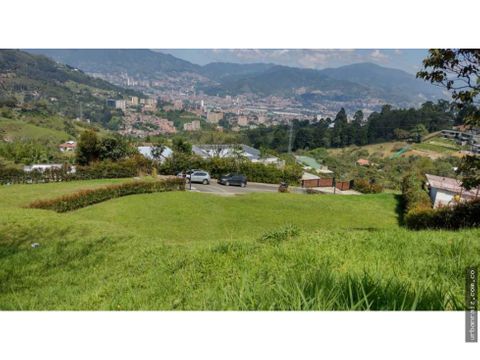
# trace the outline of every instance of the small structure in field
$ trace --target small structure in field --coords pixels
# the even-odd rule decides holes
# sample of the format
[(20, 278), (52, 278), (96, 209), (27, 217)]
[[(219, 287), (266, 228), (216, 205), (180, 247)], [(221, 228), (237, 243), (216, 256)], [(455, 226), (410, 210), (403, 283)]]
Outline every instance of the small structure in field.
[(71, 140), (69, 141), (68, 141), (59, 145), (59, 150), (62, 152), (72, 152), (76, 150), (77, 144), (75, 141)]

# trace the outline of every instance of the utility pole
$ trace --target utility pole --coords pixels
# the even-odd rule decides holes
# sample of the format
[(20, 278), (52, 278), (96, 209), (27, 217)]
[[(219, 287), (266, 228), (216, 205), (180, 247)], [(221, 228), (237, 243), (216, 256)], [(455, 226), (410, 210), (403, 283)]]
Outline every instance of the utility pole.
[(288, 150), (288, 154), (291, 155), (292, 149), (293, 130), (293, 120), (290, 120), (289, 138)]

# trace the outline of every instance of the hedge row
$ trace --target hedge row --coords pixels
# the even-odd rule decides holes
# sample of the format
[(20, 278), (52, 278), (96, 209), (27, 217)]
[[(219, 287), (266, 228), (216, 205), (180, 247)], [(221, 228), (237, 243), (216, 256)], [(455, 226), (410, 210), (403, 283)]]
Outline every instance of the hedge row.
[(445, 207), (433, 209), (430, 198), (424, 187), (425, 180), (421, 175), (415, 174), (409, 174), (402, 180), (402, 191), (405, 204), (405, 213), (404, 220), (405, 224), (408, 228), (417, 230), (424, 229), (444, 229), (453, 230), (463, 228), (480, 226), (480, 199), (468, 202), (460, 203), (451, 207)]
[(432, 205), (430, 198), (425, 188), (425, 181), (424, 177), (416, 173), (412, 173), (405, 176), (402, 181), (402, 191), (403, 197), (405, 204), (405, 209), (407, 214), (413, 210), (427, 209), (431, 209)]
[(155, 181), (136, 181), (127, 183), (111, 185), (96, 189), (81, 190), (72, 194), (65, 195), (54, 199), (46, 200), (38, 200), (31, 203), (28, 207), (41, 209), (52, 210), (60, 213), (74, 210), (105, 201), (111, 199), (129, 195), (159, 192), (172, 191), (178, 190), (181, 191), (185, 189), (185, 179), (173, 178)]
[(0, 168), (0, 184), (22, 184), (82, 180), (87, 180), (105, 178), (124, 178), (135, 177), (141, 172), (148, 172), (152, 166), (148, 163), (140, 162), (136, 158), (132, 159), (128, 159), (116, 162), (108, 161), (93, 163), (88, 166), (76, 166), (76, 173), (69, 173), (67, 166), (60, 169), (48, 169), (44, 171), (35, 170), (30, 172), (26, 172), (21, 169), (13, 168)]
[(476, 200), (458, 204), (451, 207), (444, 207), (436, 209), (417, 208), (408, 212), (405, 217), (405, 223), (409, 228), (417, 230), (424, 229), (445, 229), (454, 230), (462, 228), (475, 227), (480, 227), (480, 199)]
[(367, 194), (381, 193), (383, 190), (383, 186), (377, 183), (373, 183), (367, 180), (363, 179), (355, 179), (354, 182), (353, 189), (362, 193)]
[(249, 182), (259, 182), (277, 184), (283, 181), (293, 184), (298, 184), (303, 172), (301, 167), (297, 165), (287, 165), (282, 169), (272, 164), (268, 165), (260, 163), (253, 163), (247, 160), (241, 161), (237, 161), (232, 158), (220, 158), (204, 159), (194, 156), (178, 156), (174, 155), (159, 166), (159, 174), (173, 175), (181, 171), (184, 171), (193, 168), (207, 170), (213, 178), (217, 178), (228, 173), (236, 172), (244, 174)]

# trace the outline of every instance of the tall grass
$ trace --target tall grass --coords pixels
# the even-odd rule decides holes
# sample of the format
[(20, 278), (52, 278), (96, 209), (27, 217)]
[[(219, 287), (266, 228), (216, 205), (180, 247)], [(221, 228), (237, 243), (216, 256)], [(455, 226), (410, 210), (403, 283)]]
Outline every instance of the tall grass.
[[(228, 198), (204, 194), (180, 192), (145, 194), (119, 198), (63, 214), (21, 207), (36, 198), (53, 197), (70, 193), (79, 188), (103, 186), (104, 181), (73, 184), (17, 185), (0, 190), (0, 303), (0, 309), (47, 310), (358, 310), (458, 310), (463, 308), (464, 271), (467, 266), (480, 265), (480, 229), (452, 231), (412, 231), (399, 227), (395, 211), (396, 199), (388, 194), (351, 197), (329, 196), (313, 197), (291, 194), (257, 194)], [(33, 249), (32, 242), (41, 244)]]

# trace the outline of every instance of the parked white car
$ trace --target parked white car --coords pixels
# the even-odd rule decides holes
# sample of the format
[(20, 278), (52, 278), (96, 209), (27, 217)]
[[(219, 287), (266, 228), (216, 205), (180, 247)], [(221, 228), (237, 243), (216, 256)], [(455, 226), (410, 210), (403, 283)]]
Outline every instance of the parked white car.
[(186, 176), (192, 183), (201, 183), (205, 185), (209, 184), (210, 182), (210, 174), (206, 171), (201, 170), (197, 170)]

